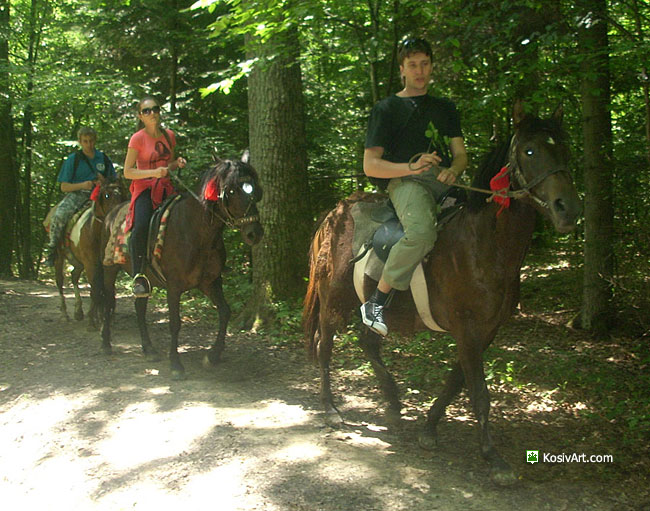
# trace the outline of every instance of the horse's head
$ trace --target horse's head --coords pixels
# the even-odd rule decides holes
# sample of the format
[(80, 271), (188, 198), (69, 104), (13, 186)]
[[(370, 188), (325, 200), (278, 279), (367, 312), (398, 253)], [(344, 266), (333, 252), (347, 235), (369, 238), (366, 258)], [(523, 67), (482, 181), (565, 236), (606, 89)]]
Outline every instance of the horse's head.
[(201, 198), (205, 206), (213, 209), (218, 208), (220, 215), (227, 223), (240, 229), (243, 240), (249, 245), (253, 245), (259, 242), (263, 235), (263, 229), (260, 223), (257, 203), (262, 199), (262, 189), (259, 183), (257, 174), (249, 162), (247, 151), (241, 160), (224, 160), (216, 159), (214, 166), (208, 171), (204, 177), (201, 189)]
[(517, 185), (528, 192), (537, 209), (550, 218), (558, 232), (566, 233), (575, 229), (581, 206), (568, 166), (570, 156), (565, 133), (562, 127), (562, 107), (557, 108), (550, 119), (544, 120), (525, 114), (521, 101), (515, 104), (513, 119), (515, 127), (515, 133), (510, 148), (509, 163)]
[(126, 188), (120, 179), (113, 179), (105, 178), (100, 174), (98, 174), (98, 184), (99, 188), (96, 194), (93, 211), (96, 218), (103, 219), (114, 207), (128, 199)]

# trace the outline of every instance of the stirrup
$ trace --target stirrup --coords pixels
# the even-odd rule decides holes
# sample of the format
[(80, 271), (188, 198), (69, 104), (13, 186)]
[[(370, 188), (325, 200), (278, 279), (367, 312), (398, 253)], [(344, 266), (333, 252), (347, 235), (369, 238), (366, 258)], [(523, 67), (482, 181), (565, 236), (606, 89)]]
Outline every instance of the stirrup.
[[(132, 285), (133, 289), (133, 293), (136, 298), (146, 298), (151, 296), (151, 284), (145, 274), (139, 273), (134, 276)], [(141, 278), (145, 281), (145, 285), (135, 281)]]

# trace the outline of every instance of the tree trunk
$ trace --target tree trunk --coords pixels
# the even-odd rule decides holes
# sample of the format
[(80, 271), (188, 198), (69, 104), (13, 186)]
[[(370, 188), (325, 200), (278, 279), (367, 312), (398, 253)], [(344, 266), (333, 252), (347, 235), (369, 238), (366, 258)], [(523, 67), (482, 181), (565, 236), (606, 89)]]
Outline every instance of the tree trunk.
[(248, 41), (250, 57), (259, 58), (248, 79), (249, 129), (251, 162), (259, 174), (264, 196), (259, 208), (261, 220), (265, 233), (261, 242), (253, 248), (253, 297), (240, 321), (244, 327), (251, 327), (256, 321), (269, 319), (268, 306), (271, 300), (294, 298), (303, 294), (311, 219), (309, 200), (301, 73), (299, 63), (299, 42), (296, 30), (289, 29), (280, 34), (276, 34), (262, 44), (249, 36)]
[(9, 91), (10, 87), (8, 35), (10, 34), (10, 0), (0, 0), (0, 92), (0, 144), (0, 276), (12, 276), (11, 264), (14, 242), (17, 183), (15, 164), (15, 138)]
[(610, 86), (607, 25), (606, 20), (606, 0), (589, 1), (578, 35), (579, 50), (582, 55), (581, 97), (583, 117), (582, 121), (584, 142), (585, 186), (585, 233), (583, 299), (581, 326), (599, 336), (605, 335), (611, 323), (610, 303), (612, 296), (612, 280), (614, 263), (613, 242), (613, 172), (611, 116), (609, 108), (610, 98)]
[(19, 274), (21, 278), (29, 279), (36, 277), (32, 254), (32, 216), (31, 199), (33, 147), (33, 123), (34, 111), (32, 103), (34, 96), (34, 79), (38, 57), (38, 51), (42, 29), (47, 10), (44, 5), (39, 5), (38, 0), (32, 0), (30, 13), (29, 24), (30, 29), (27, 67), (26, 102), (24, 110), (22, 134), (23, 146), (23, 153), (22, 200), (18, 217), (20, 256)]

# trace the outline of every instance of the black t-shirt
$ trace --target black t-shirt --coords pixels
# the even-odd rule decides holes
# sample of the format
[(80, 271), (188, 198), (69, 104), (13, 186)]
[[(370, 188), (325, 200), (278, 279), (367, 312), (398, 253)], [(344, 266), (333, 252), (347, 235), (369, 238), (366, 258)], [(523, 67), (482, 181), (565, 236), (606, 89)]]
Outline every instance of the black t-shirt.
[[(383, 159), (396, 163), (407, 163), (416, 153), (436, 151), (442, 159), (440, 166), (450, 167), (452, 159), (449, 142), (451, 138), (462, 137), (459, 115), (453, 102), (447, 99), (425, 95), (410, 97), (401, 97), (393, 95), (380, 101), (372, 108), (365, 143), (365, 148), (384, 147)], [(373, 178), (372, 182), (383, 188), (388, 184), (388, 179)]]

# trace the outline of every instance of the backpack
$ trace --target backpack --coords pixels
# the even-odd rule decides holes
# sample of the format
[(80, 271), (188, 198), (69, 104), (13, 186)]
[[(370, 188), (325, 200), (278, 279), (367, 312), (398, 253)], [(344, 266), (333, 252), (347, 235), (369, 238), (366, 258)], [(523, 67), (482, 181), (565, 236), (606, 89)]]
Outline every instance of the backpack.
[[(80, 150), (74, 152), (73, 173), (71, 178), (71, 182), (74, 182), (77, 169), (79, 165), (81, 157), (85, 162), (91, 170), (95, 170), (93, 166), (90, 162), (87, 156)], [(110, 161), (108, 157), (103, 152), (104, 164), (105, 169), (103, 175), (107, 178), (106, 174)]]

